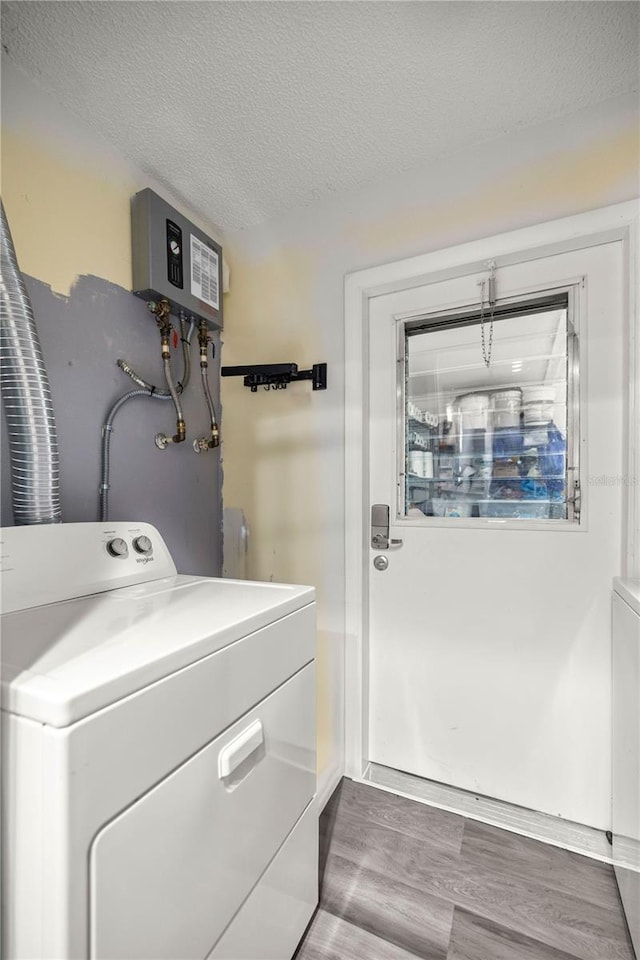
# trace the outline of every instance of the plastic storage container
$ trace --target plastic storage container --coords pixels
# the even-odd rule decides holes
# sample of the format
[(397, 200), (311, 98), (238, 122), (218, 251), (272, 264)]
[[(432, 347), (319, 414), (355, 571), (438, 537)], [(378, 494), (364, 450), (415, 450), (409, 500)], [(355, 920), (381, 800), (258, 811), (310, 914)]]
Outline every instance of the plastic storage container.
[(483, 429), (467, 429), (462, 431), (460, 439), (460, 454), (465, 458), (471, 459), (478, 458), (491, 458), (492, 454), (491, 440), (491, 436), (490, 432)]
[(459, 500), (453, 500), (434, 498), (432, 501), (433, 515), (437, 517), (462, 518), (469, 518), (471, 515), (471, 503)]
[(520, 422), (520, 416), (522, 405), (522, 392), (520, 388), (516, 388), (494, 393), (492, 397), (492, 417), (494, 429), (515, 428), (519, 426)]
[(547, 443), (543, 446), (537, 446), (540, 472), (546, 480), (549, 498), (554, 501), (564, 501), (565, 493), (566, 463), (566, 442), (564, 437), (558, 430), (552, 422), (547, 429)]
[(548, 502), (540, 501), (508, 500), (504, 501), (496, 501), (480, 502), (479, 507), (480, 516), (484, 518), (531, 520), (545, 519), (549, 517), (550, 506)]
[(553, 387), (545, 386), (540, 387), (524, 387), (523, 392), (522, 404), (525, 425), (545, 424), (553, 421), (553, 412), (555, 401), (555, 391)]
[(476, 430), (482, 429), (487, 430), (489, 426), (489, 395), (485, 393), (471, 393), (458, 397), (458, 404), (461, 416), (461, 431)]
[(433, 453), (425, 450), (414, 450), (409, 452), (408, 459), (408, 464), (409, 472), (416, 476), (424, 478), (433, 478), (434, 474), (434, 468)]
[(493, 459), (504, 459), (517, 458), (522, 455), (524, 443), (522, 431), (517, 428), (504, 427), (494, 430), (492, 441)]

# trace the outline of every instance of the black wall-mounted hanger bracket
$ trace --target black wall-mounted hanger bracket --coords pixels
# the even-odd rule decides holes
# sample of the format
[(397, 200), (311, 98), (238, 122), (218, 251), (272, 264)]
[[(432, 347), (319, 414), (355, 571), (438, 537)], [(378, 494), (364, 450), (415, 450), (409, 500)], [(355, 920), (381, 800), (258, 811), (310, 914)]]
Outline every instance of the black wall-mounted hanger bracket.
[(244, 386), (248, 387), (255, 393), (260, 385), (267, 389), (286, 389), (290, 382), (304, 380), (311, 380), (313, 390), (325, 390), (327, 386), (327, 363), (314, 364), (311, 370), (299, 371), (296, 363), (284, 363), (282, 364), (268, 364), (233, 366), (220, 368), (222, 377), (235, 376), (242, 376), (244, 380)]

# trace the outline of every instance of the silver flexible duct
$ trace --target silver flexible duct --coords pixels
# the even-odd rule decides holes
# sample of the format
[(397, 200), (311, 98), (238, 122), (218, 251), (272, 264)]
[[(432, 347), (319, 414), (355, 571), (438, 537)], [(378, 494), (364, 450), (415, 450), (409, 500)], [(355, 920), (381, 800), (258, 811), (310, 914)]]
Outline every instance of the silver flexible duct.
[(31, 304), (18, 264), (4, 208), (0, 201), (0, 378), (3, 404), (5, 412), (10, 455), (13, 512), (15, 524), (39, 524), (60, 522), (62, 518), (59, 485), (59, 458), (55, 420), (50, 388)]

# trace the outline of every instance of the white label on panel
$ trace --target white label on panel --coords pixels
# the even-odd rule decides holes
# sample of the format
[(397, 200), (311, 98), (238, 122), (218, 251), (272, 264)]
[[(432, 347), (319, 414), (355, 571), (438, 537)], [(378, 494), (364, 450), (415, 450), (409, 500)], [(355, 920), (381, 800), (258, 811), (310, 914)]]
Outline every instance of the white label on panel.
[(218, 269), (219, 258), (216, 252), (193, 235), (190, 235), (191, 245), (191, 293), (198, 299), (219, 310)]

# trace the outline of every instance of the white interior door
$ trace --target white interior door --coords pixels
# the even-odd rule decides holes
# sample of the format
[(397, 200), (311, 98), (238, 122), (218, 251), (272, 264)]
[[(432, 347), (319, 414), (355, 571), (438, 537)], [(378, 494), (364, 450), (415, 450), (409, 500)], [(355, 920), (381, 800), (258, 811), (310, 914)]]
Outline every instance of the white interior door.
[[(603, 829), (610, 826), (610, 594), (612, 577), (620, 572), (623, 486), (623, 261), (620, 241), (498, 267), (497, 302), (540, 295), (560, 288), (572, 291), (572, 319), (578, 326), (581, 407), (578, 431), (582, 509), (580, 522), (431, 518), (403, 508), (404, 431), (398, 398), (404, 388), (403, 330), (411, 318), (473, 306), (479, 300), (478, 273), (372, 298), (369, 311), (369, 503), (390, 505), (390, 537), (403, 543), (384, 551), (368, 547), (369, 645), (369, 761)], [(388, 569), (375, 570), (373, 560), (384, 555)]]

